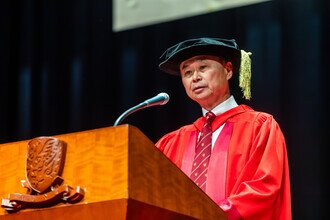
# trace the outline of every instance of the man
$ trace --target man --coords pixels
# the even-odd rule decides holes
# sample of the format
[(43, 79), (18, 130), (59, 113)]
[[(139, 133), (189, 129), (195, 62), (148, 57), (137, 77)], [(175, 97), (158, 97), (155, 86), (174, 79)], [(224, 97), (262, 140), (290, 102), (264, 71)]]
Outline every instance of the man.
[(230, 40), (215, 38), (199, 38), (184, 41), (167, 49), (161, 58), (160, 69), (171, 74), (180, 75), (184, 87), (188, 97), (197, 102), (201, 106), (204, 117), (198, 118), (194, 123), (180, 128), (163, 136), (155, 145), (182, 170), (226, 212), (228, 219), (277, 219), (291, 219), (291, 207), (289, 173), (288, 163), (285, 140), (279, 126), (272, 116), (266, 113), (258, 112), (245, 105), (238, 105), (230, 92), (229, 80), (238, 72), (240, 76), (240, 85), (246, 99), (250, 98), (250, 54), (239, 50), (235, 40)]

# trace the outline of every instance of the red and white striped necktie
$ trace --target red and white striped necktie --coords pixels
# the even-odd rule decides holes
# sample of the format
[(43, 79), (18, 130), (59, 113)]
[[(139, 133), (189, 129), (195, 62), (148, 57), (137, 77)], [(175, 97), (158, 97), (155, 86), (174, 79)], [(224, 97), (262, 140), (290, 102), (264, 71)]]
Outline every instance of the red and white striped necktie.
[(211, 124), (215, 117), (216, 117), (214, 113), (210, 112), (207, 112), (205, 116), (205, 122), (199, 139), (196, 146), (195, 152), (195, 156), (192, 168), (191, 176), (190, 177), (201, 189), (205, 191), (207, 175), (208, 165), (211, 154), (212, 138), (212, 131)]

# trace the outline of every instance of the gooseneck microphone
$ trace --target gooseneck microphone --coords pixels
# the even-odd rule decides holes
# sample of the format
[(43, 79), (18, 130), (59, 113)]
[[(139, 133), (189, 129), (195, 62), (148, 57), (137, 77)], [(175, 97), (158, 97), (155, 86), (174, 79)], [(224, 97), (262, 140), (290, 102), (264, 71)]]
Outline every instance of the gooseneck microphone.
[(135, 112), (148, 107), (159, 105), (165, 105), (169, 100), (169, 95), (166, 93), (162, 92), (155, 96), (149, 99), (148, 99), (141, 103), (129, 109), (120, 115), (115, 122), (113, 126), (116, 126), (122, 122), (126, 117)]

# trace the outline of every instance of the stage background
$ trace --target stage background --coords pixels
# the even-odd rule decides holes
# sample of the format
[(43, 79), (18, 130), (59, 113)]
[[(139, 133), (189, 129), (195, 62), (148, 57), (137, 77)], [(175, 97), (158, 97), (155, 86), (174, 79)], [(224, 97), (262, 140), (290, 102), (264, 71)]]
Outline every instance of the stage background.
[(248, 104), (257, 110), (270, 112), (280, 124), (287, 141), (287, 145), (291, 176), (293, 219), (325, 219), (328, 212), (325, 205), (329, 194), (327, 147), (329, 147), (328, 139), (329, 85), (329, 0), (277, 0), (230, 9), (119, 32), (112, 32), (112, 1), (77, 0), (59, 1), (12, 1), (0, 2), (0, 142), (3, 143), (33, 138), (39, 136), (54, 135), (111, 126), (119, 115), (127, 109), (161, 92), (167, 92), (172, 98), (167, 105), (148, 108), (129, 116), (124, 122), (139, 127), (154, 143), (164, 134), (194, 120), (202, 114), (198, 106), (187, 98), (179, 78), (158, 71), (158, 58), (167, 47), (184, 39), (204, 36), (230, 38), (235, 38), (241, 48), (253, 52), (253, 60), (252, 101), (244, 102), (237, 91), (233, 91), (239, 102)]

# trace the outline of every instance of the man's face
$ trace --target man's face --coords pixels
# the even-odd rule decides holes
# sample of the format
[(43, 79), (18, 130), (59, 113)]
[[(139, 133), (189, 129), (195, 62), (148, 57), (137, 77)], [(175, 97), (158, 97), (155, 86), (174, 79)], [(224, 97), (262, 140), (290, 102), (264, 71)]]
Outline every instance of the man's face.
[(232, 76), (232, 62), (226, 62), (218, 57), (215, 56), (205, 55), (202, 56), (196, 56), (191, 58), (184, 61), (180, 65), (180, 72), (183, 84), (187, 94), (191, 99), (199, 103), (204, 109), (210, 110), (225, 100), (230, 96), (229, 85), (228, 81)]

